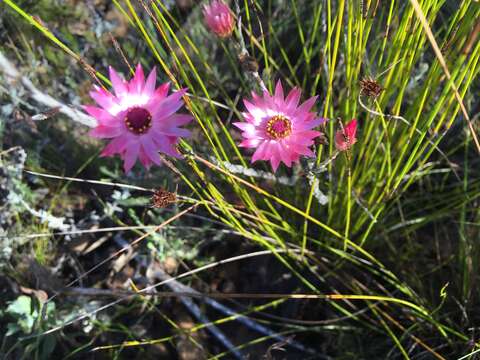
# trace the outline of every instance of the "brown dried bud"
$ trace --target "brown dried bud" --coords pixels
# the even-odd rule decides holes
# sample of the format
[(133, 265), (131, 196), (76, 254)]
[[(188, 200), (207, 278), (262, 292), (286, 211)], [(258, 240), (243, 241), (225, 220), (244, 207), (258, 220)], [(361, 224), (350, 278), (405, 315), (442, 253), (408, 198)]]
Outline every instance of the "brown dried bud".
[(327, 137), (326, 138), (325, 134), (321, 133), (319, 136), (314, 139), (315, 144), (318, 145), (328, 145), (329, 143)]
[(361, 93), (361, 95), (364, 96), (375, 98), (379, 96), (384, 89), (375, 79), (369, 78), (365, 78), (360, 81)]
[(251, 56), (247, 53), (243, 53), (239, 55), (239, 60), (241, 65), (244, 70), (251, 72), (258, 72), (259, 66), (256, 60)]
[(152, 197), (152, 206), (155, 208), (164, 208), (171, 204), (172, 203), (176, 202), (176, 194), (164, 189), (159, 189), (154, 192), (154, 193)]

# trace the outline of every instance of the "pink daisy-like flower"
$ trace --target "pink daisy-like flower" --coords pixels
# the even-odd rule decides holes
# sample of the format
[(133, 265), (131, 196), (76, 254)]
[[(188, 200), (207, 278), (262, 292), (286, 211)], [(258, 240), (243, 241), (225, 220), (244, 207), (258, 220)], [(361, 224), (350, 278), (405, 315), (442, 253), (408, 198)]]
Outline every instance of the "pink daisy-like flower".
[(227, 4), (220, 0), (212, 0), (209, 5), (204, 5), (203, 9), (204, 19), (205, 22), (211, 31), (220, 37), (224, 38), (229, 37), (232, 33), (234, 29), (234, 17), (231, 10)]
[(100, 107), (86, 105), (84, 109), (98, 121), (97, 126), (89, 132), (92, 137), (112, 139), (102, 152), (100, 156), (112, 156), (118, 153), (123, 160), (125, 173), (129, 171), (134, 165), (137, 159), (148, 169), (153, 164), (161, 165), (161, 160), (158, 151), (179, 159), (180, 155), (176, 149), (176, 145), (180, 137), (189, 137), (190, 131), (179, 127), (188, 123), (193, 119), (190, 115), (175, 113), (184, 105), (182, 97), (186, 92), (186, 88), (169, 95), (169, 83), (164, 83), (156, 89), (156, 71), (154, 67), (146, 80), (140, 63), (136, 69), (134, 77), (128, 82), (123, 80), (112, 67), (109, 68), (110, 78), (113, 86), (114, 94), (102, 88), (96, 86), (94, 90), (90, 92), (90, 96)]
[(350, 148), (357, 141), (356, 137), (357, 125), (357, 121), (355, 118), (342, 128), (342, 129), (337, 131), (335, 135), (335, 145), (338, 151), (344, 151)]
[(252, 92), (252, 101), (243, 100), (247, 111), (243, 115), (246, 121), (233, 124), (241, 129), (244, 139), (239, 146), (257, 149), (251, 158), (252, 163), (258, 160), (265, 160), (270, 161), (274, 172), (278, 169), (280, 162), (284, 162), (286, 166), (291, 167), (292, 163), (299, 161), (301, 155), (311, 157), (315, 155), (310, 148), (314, 143), (313, 139), (323, 134), (312, 129), (324, 123), (326, 119), (317, 117), (316, 113), (310, 111), (316, 101), (317, 97), (312, 97), (299, 106), (301, 92), (299, 88), (293, 88), (285, 99), (281, 82), (279, 80), (276, 85), (275, 94), (271, 95), (265, 90), (262, 97)]

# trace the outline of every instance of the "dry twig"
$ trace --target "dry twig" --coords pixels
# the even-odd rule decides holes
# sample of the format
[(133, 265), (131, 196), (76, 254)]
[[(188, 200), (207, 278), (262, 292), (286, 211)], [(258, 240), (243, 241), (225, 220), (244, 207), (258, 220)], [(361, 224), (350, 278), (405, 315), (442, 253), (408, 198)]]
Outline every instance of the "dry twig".
[(27, 77), (22, 75), (12, 63), (0, 51), (0, 72), (9, 86), (16, 87), (23, 87), (37, 103), (41, 104), (49, 108), (54, 108), (58, 109), (58, 112), (62, 113), (72, 120), (87, 126), (92, 127), (96, 126), (96, 120), (90, 116), (78, 110), (64, 104), (38, 89)]

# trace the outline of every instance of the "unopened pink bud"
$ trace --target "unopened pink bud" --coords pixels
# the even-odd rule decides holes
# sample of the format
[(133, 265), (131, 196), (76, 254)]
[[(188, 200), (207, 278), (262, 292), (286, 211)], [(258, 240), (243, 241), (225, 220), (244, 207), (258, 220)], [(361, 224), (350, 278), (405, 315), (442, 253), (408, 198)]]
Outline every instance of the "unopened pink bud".
[(358, 120), (354, 119), (346, 125), (345, 125), (343, 129), (337, 131), (335, 137), (335, 145), (338, 151), (343, 151), (347, 150), (357, 141), (356, 137), (357, 125), (357, 121)]
[(204, 17), (205, 22), (210, 30), (211, 31), (220, 37), (225, 38), (231, 36), (234, 29), (235, 22), (233, 14), (231, 10), (227, 4), (220, 0), (212, 0), (209, 5), (204, 5), (203, 11)]

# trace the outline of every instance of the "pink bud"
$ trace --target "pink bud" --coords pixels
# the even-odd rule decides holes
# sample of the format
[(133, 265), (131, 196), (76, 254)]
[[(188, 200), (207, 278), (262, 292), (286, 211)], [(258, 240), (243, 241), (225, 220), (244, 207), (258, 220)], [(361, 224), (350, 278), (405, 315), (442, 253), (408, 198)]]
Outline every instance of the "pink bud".
[(335, 142), (336, 148), (340, 151), (344, 151), (348, 149), (357, 141), (356, 137), (357, 125), (357, 121), (355, 118), (346, 125), (345, 125), (343, 129), (337, 131), (335, 137)]
[(204, 20), (207, 25), (211, 31), (220, 37), (225, 38), (230, 36), (233, 32), (235, 23), (234, 17), (232, 12), (227, 4), (220, 0), (212, 0), (209, 5), (204, 5), (203, 12), (204, 16)]

